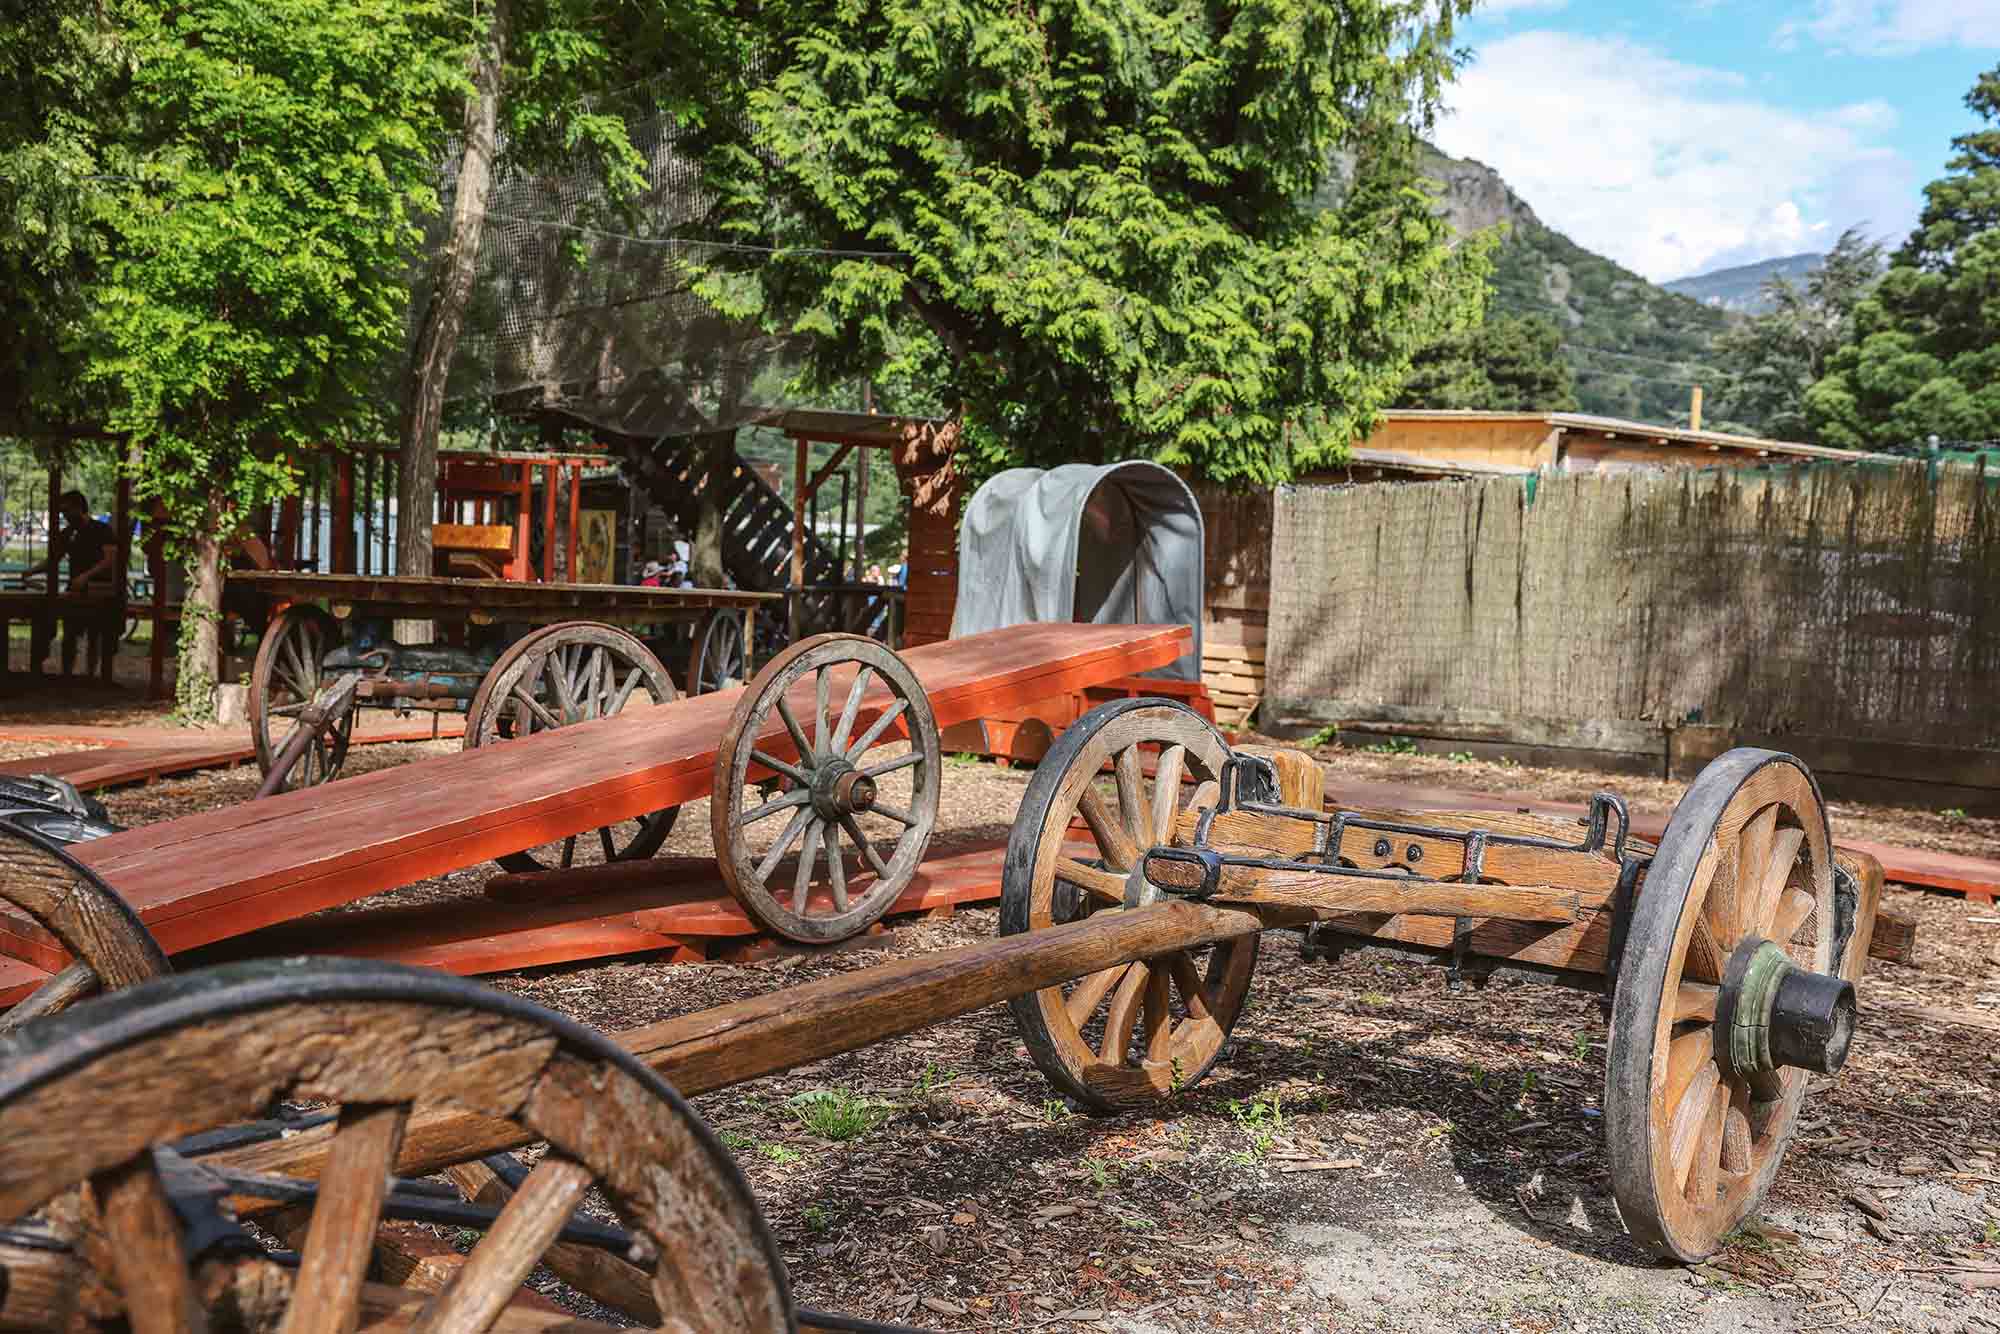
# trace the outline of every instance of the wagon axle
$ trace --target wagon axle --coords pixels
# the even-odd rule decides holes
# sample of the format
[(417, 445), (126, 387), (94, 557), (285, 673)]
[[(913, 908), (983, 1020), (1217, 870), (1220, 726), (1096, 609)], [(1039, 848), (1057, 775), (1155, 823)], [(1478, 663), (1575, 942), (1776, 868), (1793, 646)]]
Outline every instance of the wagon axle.
[(1761, 1101), (1771, 1101), (1781, 1094), (1780, 1069), (1795, 1068), (1826, 1075), (1838, 1073), (1846, 1062), (1857, 1018), (1856, 988), (1844, 978), (1800, 969), (1777, 943), (1758, 937), (1746, 938), (1733, 953), (1717, 998), (1716, 1023), (1728, 1040), (1717, 1049), (1730, 1070), (1748, 1083)]

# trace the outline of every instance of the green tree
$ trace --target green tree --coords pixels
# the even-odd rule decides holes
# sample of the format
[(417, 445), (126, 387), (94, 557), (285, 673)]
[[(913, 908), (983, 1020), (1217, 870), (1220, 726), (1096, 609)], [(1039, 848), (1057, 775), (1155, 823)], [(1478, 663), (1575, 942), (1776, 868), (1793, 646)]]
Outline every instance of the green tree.
[(1395, 400), (1398, 407), (1538, 412), (1573, 411), (1577, 405), (1570, 368), (1561, 356), (1562, 332), (1544, 318), (1490, 313), (1481, 325), (1437, 340), (1416, 353), (1410, 376)]
[(1926, 186), (1926, 206), (1914, 231), (1896, 254), (1877, 288), (1855, 308), (1851, 337), (1828, 360), (1828, 372), (1806, 395), (1806, 412), (1822, 444), (1865, 449), (1917, 441), (1933, 434), (1952, 440), (2000, 439), (2000, 66), (1981, 75), (1965, 102), (1986, 126), (1956, 137), (1948, 175)]
[[(962, 411), (973, 467), (1146, 456), (1214, 479), (1266, 484), (1340, 457), (1400, 386), (1415, 350), (1477, 314), (1485, 248), (1453, 247), (1416, 172), (1416, 134), (1454, 68), (1450, 34), (1465, 0), (1256, 1), (1237, 4), (959, 0), (920, 3), (798, 0), (759, 11), (746, 135), (713, 117), (705, 161), (721, 234), (778, 251), (754, 262), (714, 262), (703, 290), (722, 311), (815, 336), (807, 371), (819, 386), (869, 377), (898, 411)], [(1333, 208), (1312, 203), (1337, 149), (1353, 156), (1354, 176)]]
[(1883, 275), (1884, 247), (1853, 228), (1844, 232), (1822, 264), (1801, 283), (1779, 276), (1763, 285), (1769, 309), (1724, 331), (1713, 343), (1710, 360), (1725, 373), (1715, 392), (1714, 416), (1738, 423), (1753, 433), (1785, 440), (1810, 441), (1815, 437), (1806, 402), (1809, 389), (1827, 373), (1830, 358), (1851, 336), (1856, 309)]
[(62, 261), (29, 268), (31, 291), (12, 300), (37, 317), (35, 344), (58, 359), (49, 372), (15, 379), (14, 415), (47, 420), (101, 402), (100, 426), (130, 442), (139, 496), (164, 506), (167, 536), (190, 570), (181, 639), (179, 705), (186, 716), (210, 713), (222, 550), (249, 512), (294, 488), (287, 451), (382, 423), (368, 392), (371, 373), (403, 340), (408, 260), (419, 239), (417, 220), (437, 205), (432, 183), (442, 146), (440, 106), (460, 88), (465, 35), (446, 0), (187, 0), (174, 6), (119, 0), (69, 7), (38, 36), (56, 60), (35, 114), (11, 118), (0, 153), (9, 192), (31, 206), (9, 220), (5, 247), (18, 255), (58, 218), (72, 231)]

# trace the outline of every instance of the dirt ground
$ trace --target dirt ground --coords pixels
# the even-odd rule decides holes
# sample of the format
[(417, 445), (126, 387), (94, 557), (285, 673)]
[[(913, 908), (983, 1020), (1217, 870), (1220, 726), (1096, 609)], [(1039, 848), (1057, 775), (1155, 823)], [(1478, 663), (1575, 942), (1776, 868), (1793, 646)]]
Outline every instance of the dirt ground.
[[(1915, 965), (1879, 965), (1863, 994), (1864, 1023), (1848, 1070), (1811, 1088), (1798, 1136), (1759, 1219), (1709, 1263), (1690, 1269), (1650, 1264), (1625, 1241), (1609, 1196), (1601, 1124), (1605, 1026), (1597, 997), (1526, 979), (1450, 991), (1440, 969), (1382, 952), (1308, 965), (1291, 934), (1267, 933), (1247, 1009), (1221, 1062), (1201, 1084), (1147, 1113), (1093, 1118), (1057, 1099), (1025, 1056), (1005, 1007), (695, 1100), (752, 1180), (805, 1306), (940, 1329), (1525, 1331), (2000, 1330), (2000, 1138), (2000, 909), (1894, 889), (1883, 906), (1921, 921)], [(860, 947), (744, 965), (670, 966), (649, 957), (496, 976), (486, 980), (605, 1030), (628, 1028), (881, 962), (992, 937), (997, 913), (974, 909), (949, 920), (906, 923)], [(1640, 807), (1668, 808), (1679, 793), (1668, 783), (1335, 749), (1320, 757), (1343, 776), (1574, 799), (1607, 786)], [(1992, 856), (2000, 851), (2000, 824), (1933, 812), (1836, 805), (1834, 832)], [(1003, 834), (1027, 776), (981, 763), (951, 763), (945, 770), (940, 844)], [(115, 818), (140, 824), (243, 799), (256, 788), (255, 770), (242, 768), (105, 794)], [(706, 853), (706, 805), (683, 808), (667, 850)], [(478, 896), (478, 868), (381, 897)], [(357, 747), (352, 766), (363, 770), (456, 743)]]

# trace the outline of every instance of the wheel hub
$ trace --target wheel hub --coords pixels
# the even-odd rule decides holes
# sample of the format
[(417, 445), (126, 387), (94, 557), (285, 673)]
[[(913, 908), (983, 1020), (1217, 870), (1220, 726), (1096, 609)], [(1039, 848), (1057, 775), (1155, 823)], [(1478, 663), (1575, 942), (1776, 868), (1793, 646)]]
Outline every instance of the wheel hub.
[(875, 780), (858, 771), (846, 760), (837, 757), (828, 760), (814, 770), (811, 790), (813, 808), (823, 820), (834, 821), (872, 809), (877, 797), (877, 786)]
[(1776, 1098), (1780, 1091), (1779, 1071), (1786, 1066), (1832, 1075), (1845, 1065), (1858, 1014), (1855, 989), (1845, 978), (1801, 970), (1778, 944), (1750, 936), (1731, 956), (1717, 1002), (1718, 1055), (1724, 1065), (1749, 1083), (1759, 1099)]

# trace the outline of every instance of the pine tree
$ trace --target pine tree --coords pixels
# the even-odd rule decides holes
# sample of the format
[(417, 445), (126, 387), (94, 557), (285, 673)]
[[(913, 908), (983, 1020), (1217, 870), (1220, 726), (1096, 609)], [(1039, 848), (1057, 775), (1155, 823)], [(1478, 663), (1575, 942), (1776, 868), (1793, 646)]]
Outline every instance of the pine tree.
[(1574, 411), (1577, 405), (1570, 368), (1561, 356), (1561, 333), (1551, 321), (1537, 317), (1490, 314), (1481, 326), (1443, 338), (1418, 352), (1410, 376), (1396, 400), (1398, 407), (1530, 412)]
[(1934, 434), (1948, 440), (2000, 439), (2000, 66), (1983, 74), (1965, 101), (1986, 127), (1956, 137), (1948, 175), (1926, 187), (1926, 205), (1916, 229), (1895, 255), (1878, 288), (1855, 310), (1852, 336), (1829, 360), (1828, 374), (1807, 393), (1807, 413), (1822, 443), (1864, 449), (1913, 442)]

